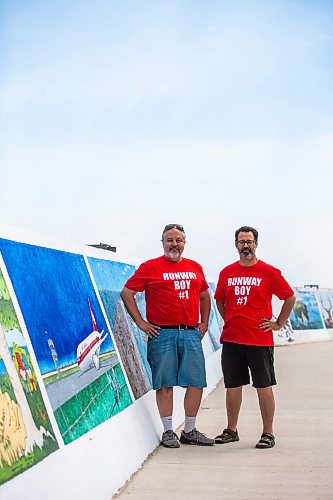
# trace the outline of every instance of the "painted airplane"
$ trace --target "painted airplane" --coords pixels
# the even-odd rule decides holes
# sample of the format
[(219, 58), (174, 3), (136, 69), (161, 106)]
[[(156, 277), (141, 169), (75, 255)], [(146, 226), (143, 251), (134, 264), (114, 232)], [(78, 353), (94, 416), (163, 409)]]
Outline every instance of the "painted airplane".
[(90, 369), (93, 365), (97, 371), (100, 366), (100, 361), (98, 356), (100, 351), (101, 345), (107, 337), (108, 333), (103, 336), (104, 330), (99, 332), (90, 301), (88, 298), (88, 302), (92, 321), (93, 328), (93, 332), (88, 335), (77, 347), (77, 360), (79, 369), (83, 372)]

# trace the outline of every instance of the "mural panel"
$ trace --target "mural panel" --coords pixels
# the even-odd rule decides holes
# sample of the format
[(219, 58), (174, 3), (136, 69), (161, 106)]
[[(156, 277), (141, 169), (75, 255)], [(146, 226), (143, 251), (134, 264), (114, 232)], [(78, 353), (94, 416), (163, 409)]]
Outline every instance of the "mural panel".
[[(286, 323), (283, 327), (278, 330), (273, 332), (274, 337), (286, 342), (291, 343), (295, 341), (294, 334), (291, 324), (290, 320), (288, 319)], [(275, 321), (277, 320), (277, 315), (276, 317), (273, 313), (272, 319)]]
[(209, 282), (209, 292), (211, 299), (211, 311), (209, 321), (209, 328), (207, 333), (214, 353), (217, 350), (221, 347), (220, 340), (221, 333), (223, 324), (223, 321), (217, 309), (215, 301), (214, 296), (216, 290), (216, 286), (213, 282)]
[(314, 292), (304, 291), (295, 291), (296, 301), (293, 309), (290, 316), (290, 320), (292, 325), (293, 330), (307, 330), (320, 329), (324, 328), (324, 324), (323, 324), (319, 309), (318, 303)]
[[(120, 293), (126, 281), (135, 272), (135, 267), (127, 264), (94, 258), (88, 258), (89, 263), (103, 303), (107, 316), (131, 386), (135, 398), (137, 399), (152, 388), (151, 371), (147, 359), (147, 335), (138, 328), (126, 311), (120, 297)], [(143, 317), (145, 317), (145, 302), (143, 293), (137, 293), (135, 296), (139, 309)]]
[(16, 294), (25, 321), (52, 408), (64, 441), (67, 444), (127, 407), (132, 401), (123, 372), (87, 269), (83, 256), (66, 252), (0, 239), (0, 249)]
[(323, 290), (317, 292), (318, 301), (320, 306), (321, 311), (324, 322), (327, 329), (332, 329), (333, 327), (333, 291), (331, 290), (327, 291)]
[(34, 369), (25, 340), (22, 334), (20, 325), (13, 306), (11, 298), (0, 268), (0, 485), (40, 461), (58, 448), (52, 427), (47, 413)]

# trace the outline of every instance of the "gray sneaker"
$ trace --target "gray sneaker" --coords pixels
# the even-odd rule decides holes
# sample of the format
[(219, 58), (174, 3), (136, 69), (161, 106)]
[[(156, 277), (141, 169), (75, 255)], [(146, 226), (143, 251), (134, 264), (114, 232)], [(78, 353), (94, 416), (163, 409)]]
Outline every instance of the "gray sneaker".
[(209, 438), (204, 434), (200, 432), (195, 428), (193, 430), (186, 434), (183, 430), (181, 433), (180, 439), (180, 443), (185, 444), (197, 445), (202, 446), (213, 446), (214, 444), (214, 439)]
[(164, 432), (163, 431), (161, 443), (164, 447), (171, 448), (178, 448), (181, 446), (180, 445), (177, 434), (171, 430), (169, 430)]

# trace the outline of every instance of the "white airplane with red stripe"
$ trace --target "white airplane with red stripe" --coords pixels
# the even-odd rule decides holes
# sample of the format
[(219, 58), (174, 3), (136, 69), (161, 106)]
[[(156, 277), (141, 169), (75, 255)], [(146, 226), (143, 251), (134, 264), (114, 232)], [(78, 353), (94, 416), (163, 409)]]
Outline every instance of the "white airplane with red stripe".
[(99, 332), (90, 301), (88, 298), (89, 307), (92, 320), (93, 332), (88, 335), (77, 347), (77, 358), (78, 366), (81, 371), (85, 371), (89, 369), (94, 366), (97, 371), (100, 366), (100, 361), (99, 356), (101, 345), (107, 337), (108, 333), (103, 336), (104, 330)]

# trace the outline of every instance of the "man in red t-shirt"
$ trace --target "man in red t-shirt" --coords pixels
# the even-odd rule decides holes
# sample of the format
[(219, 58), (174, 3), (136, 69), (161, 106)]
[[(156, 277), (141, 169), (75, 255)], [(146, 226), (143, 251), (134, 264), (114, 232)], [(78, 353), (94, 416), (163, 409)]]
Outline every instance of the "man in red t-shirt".
[[(295, 296), (293, 291), (281, 274), (279, 270), (256, 258), (256, 250), (258, 243), (258, 231), (250, 226), (243, 226), (235, 232), (235, 245), (241, 259), (225, 268), (220, 273), (215, 295), (217, 308), (224, 320), (224, 324), (221, 336), (222, 350), (222, 368), (226, 390), (227, 428), (214, 439), (216, 443), (223, 444), (239, 440), (237, 425), (242, 399), (242, 386), (250, 383), (249, 371), (250, 369), (253, 385), (257, 391), (263, 426), (263, 431), (256, 448), (266, 449), (274, 447), (273, 421), (275, 409), (275, 402), (272, 386), (276, 384), (274, 368), (274, 351), (273, 330), (278, 330), (285, 325), (295, 302)], [(272, 321), (272, 307), (271, 302), (273, 294), (284, 301), (279, 315), (276, 321)]]
[[(121, 293), (126, 308), (138, 327), (148, 335), (147, 357), (152, 371), (153, 387), (156, 391), (156, 401), (164, 429), (161, 442), (165, 447), (176, 448), (180, 446), (179, 441), (183, 444), (194, 444), (206, 446), (214, 445), (214, 441), (198, 431), (195, 426), (196, 416), (201, 403), (203, 387), (206, 387), (205, 361), (201, 343), (202, 338), (207, 331), (211, 304), (207, 284), (201, 267), (197, 262), (182, 257), (185, 244), (185, 233), (183, 227), (177, 224), (169, 224), (163, 229), (162, 240), (164, 255), (141, 264), (134, 274), (126, 283)], [(185, 416), (185, 427), (179, 439), (173, 429), (172, 419), (173, 405), (173, 386), (187, 387), (184, 400)], [(134, 295), (139, 292), (145, 291), (147, 321), (143, 319), (138, 309)]]

